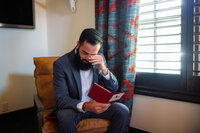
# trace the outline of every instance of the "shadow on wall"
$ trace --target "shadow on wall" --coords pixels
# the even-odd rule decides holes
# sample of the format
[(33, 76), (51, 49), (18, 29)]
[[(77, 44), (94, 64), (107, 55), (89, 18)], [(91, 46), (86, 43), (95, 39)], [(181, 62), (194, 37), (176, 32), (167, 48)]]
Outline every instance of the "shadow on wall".
[(45, 0), (35, 0), (35, 4), (39, 5), (40, 7), (46, 10), (46, 4)]
[(8, 77), (7, 83), (5, 88), (1, 89), (0, 96), (0, 114), (18, 110), (31, 107), (33, 106), (33, 94), (37, 93), (36, 92), (35, 86), (34, 79), (33, 75), (12, 74), (11, 74), (9, 74)]

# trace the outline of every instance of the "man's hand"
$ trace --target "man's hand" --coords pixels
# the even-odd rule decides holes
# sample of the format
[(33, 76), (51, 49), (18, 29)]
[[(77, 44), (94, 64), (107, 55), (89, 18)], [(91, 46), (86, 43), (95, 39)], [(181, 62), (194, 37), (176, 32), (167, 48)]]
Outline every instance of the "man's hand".
[(105, 112), (111, 104), (109, 103), (100, 103), (93, 100), (94, 101), (85, 102), (83, 105), (83, 110), (86, 111), (90, 111), (94, 113), (99, 114)]
[(100, 55), (92, 55), (90, 56), (89, 57), (89, 62), (93, 64), (91, 65), (98, 65), (100, 70), (102, 71), (103, 75), (107, 75), (108, 74), (108, 70), (104, 63), (103, 57)]

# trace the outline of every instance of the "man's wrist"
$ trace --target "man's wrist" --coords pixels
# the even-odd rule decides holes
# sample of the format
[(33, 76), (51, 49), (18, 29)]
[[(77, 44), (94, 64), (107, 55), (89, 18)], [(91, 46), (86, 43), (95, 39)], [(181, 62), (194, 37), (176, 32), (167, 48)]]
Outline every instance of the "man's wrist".
[(87, 111), (87, 103), (89, 102), (85, 102), (82, 107), (83, 111)]
[(80, 112), (84, 113), (87, 112), (83, 110), (83, 104), (86, 102), (81, 101), (83, 102), (81, 102), (77, 104), (77, 108)]
[(102, 71), (102, 73), (104, 76), (108, 74), (108, 69), (109, 68), (105, 67), (104, 68)]

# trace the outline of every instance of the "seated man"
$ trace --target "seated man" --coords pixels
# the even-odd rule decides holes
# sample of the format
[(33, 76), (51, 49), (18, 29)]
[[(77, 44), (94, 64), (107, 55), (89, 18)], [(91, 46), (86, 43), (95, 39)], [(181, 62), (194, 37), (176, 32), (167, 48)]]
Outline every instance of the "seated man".
[(108, 130), (108, 133), (123, 133), (125, 130), (129, 120), (129, 112), (128, 108), (124, 105), (120, 103), (99, 103), (89, 98), (87, 95), (90, 90), (91, 86), (94, 82), (99, 83), (100, 81), (104, 83), (105, 88), (112, 92), (117, 91), (118, 87), (118, 83), (114, 75), (107, 68), (102, 54), (98, 53), (100, 49), (102, 43), (102, 39), (100, 33), (94, 29), (86, 29), (82, 32), (76, 47), (70, 52), (64, 55), (55, 61), (53, 68), (53, 79), (54, 89), (56, 104), (55, 110), (59, 125), (59, 133), (76, 133), (76, 126), (80, 120), (87, 118), (99, 118), (111, 120), (111, 124)]

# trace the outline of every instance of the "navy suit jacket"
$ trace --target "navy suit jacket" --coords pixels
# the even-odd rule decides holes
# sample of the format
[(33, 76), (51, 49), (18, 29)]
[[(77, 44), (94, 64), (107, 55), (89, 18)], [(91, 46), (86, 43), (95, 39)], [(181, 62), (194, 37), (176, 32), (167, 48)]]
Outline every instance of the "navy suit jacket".
[[(77, 106), (78, 103), (81, 102), (82, 94), (82, 89), (81, 82), (80, 71), (77, 67), (74, 62), (75, 53), (75, 49), (72, 50), (72, 51), (64, 55), (55, 61), (53, 65), (53, 77), (54, 93), (56, 104), (55, 110), (70, 109), (74, 109), (72, 110), (78, 111)], [(110, 79), (106, 80), (100, 72), (99, 74), (99, 70), (97, 66), (93, 66), (93, 82), (100, 83), (101, 80), (104, 84), (105, 88), (113, 92), (117, 91), (118, 87), (118, 83), (116, 78), (109, 70), (110, 75)], [(104, 61), (105, 65), (106, 65), (105, 59)]]

